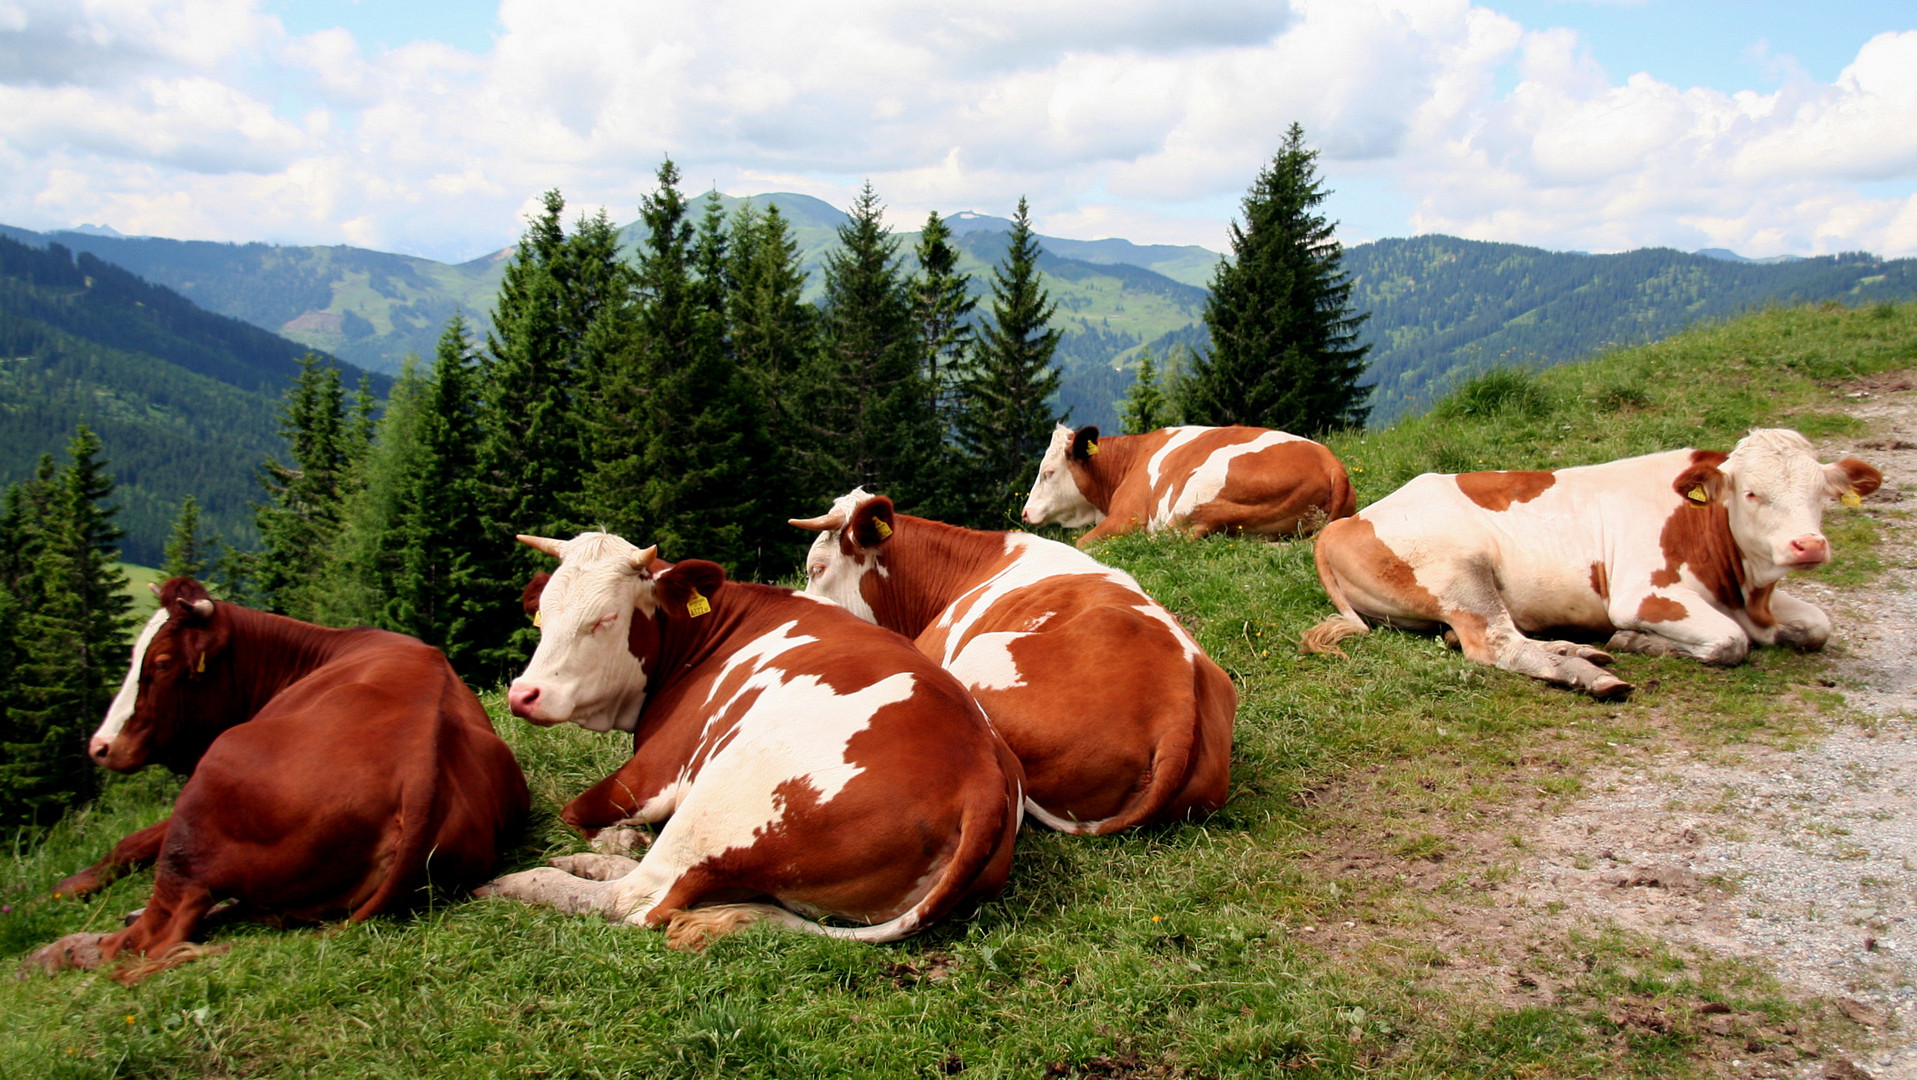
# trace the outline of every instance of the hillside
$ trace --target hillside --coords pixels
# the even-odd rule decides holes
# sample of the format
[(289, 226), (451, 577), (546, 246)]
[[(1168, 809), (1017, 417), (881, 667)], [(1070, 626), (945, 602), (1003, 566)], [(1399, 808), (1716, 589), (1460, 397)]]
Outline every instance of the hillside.
[[(1908, 868), (1861, 844), (1868, 823), (1800, 816), (1871, 793), (1904, 803), (1871, 766), (1840, 775), (1825, 797), (1738, 817), (1751, 789), (1707, 786), (1674, 805), (1668, 793), (1687, 759), (1765, 766), (1764, 781), (1796, 781), (1808, 746), (1833, 729), (1882, 746), (1911, 742), (1909, 716), (1851, 724), (1844, 659), (1859, 622), (1849, 603), (1877, 592), (1875, 537), (1904, 518), (1909, 478), (1891, 475), (1886, 492), (1825, 516), (1838, 561), (1797, 587), (1829, 590), (1839, 621), (1831, 656), (1762, 648), (1737, 669), (1630, 654), (1616, 664), (1640, 690), (1628, 702), (1596, 702), (1465, 661), (1433, 636), (1384, 630), (1347, 643), (1350, 659), (1299, 656), (1296, 636), (1331, 610), (1313, 575), (1311, 544), (1125, 536), (1097, 546), (1096, 556), (1133, 574), (1230, 674), (1239, 693), (1230, 805), (1205, 821), (1099, 838), (1023, 832), (1008, 889), (971, 915), (895, 945), (865, 946), (759, 926), (693, 954), (671, 951), (658, 932), (492, 900), (430, 895), (417, 915), (348, 926), (277, 928), (235, 921), (205, 939), (230, 948), (127, 989), (83, 973), (0, 980), (0, 1076), (528, 1076), (1579, 1077), (1853, 1076), (1895, 1001), (1909, 1018), (1902, 930), (1880, 928), (1879, 912), (1908, 910)], [(1870, 387), (1907, 386), (1917, 362), (1917, 305), (1772, 311), (1532, 376), (1479, 381), (1426, 416), (1385, 432), (1335, 437), (1366, 503), (1429, 468), (1567, 465), (1685, 444), (1725, 448), (1749, 425), (1789, 423), (1821, 438), (1882, 439), (1848, 410), (1874, 391), (1849, 380), (1897, 371)], [(133, 874), (86, 902), (50, 896), (47, 887), (163, 813), (178, 781), (149, 773), (113, 783), (102, 803), (0, 861), (0, 951), (14, 958), (69, 931), (105, 929), (147, 897), (153, 875)], [(629, 756), (629, 739), (513, 720), (489, 699), (532, 784), (536, 818), (508, 862), (516, 870), (585, 846), (556, 816), (559, 805)], [(1767, 882), (1734, 866), (1667, 889), (1636, 876), (1769, 832), (1851, 874), (1852, 891), (1767, 907)], [(1789, 940), (1782, 918), (1818, 918), (1844, 937), (1844, 972), (1890, 971), (1826, 994), (1782, 981), (1789, 973), (1726, 946), (1729, 931)], [(1632, 847), (1582, 814), (1595, 801), (1628, 818)], [(1698, 915), (1684, 940), (1647, 925), (1645, 911)], [(1642, 817), (1625, 814), (1620, 788), (1651, 803)]]
[[(126, 558), (155, 566), (180, 500), (188, 493), (198, 496), (209, 528), (235, 544), (251, 545), (255, 538), (248, 502), (260, 497), (253, 474), (265, 456), (285, 453), (276, 432), (278, 398), (307, 349), (235, 319), (206, 312), (182, 297), (83, 251), (76, 259), (65, 247), (32, 248), (0, 236), (0, 410), (7, 438), (0, 442), (0, 485), (24, 479), (44, 452), (61, 458), (76, 423), (88, 422), (104, 441), (110, 471), (116, 477)], [(380, 377), (373, 387), (383, 394), (388, 381)]]
[(1696, 322), (1719, 320), (1760, 307), (1835, 300), (1850, 306), (1917, 297), (1917, 259), (1881, 260), (1864, 253), (1775, 261), (1735, 261), (1708, 254), (1690, 255), (1668, 249), (1645, 249), (1610, 255), (1589, 255), (1433, 235), (1361, 244), (1347, 251), (1345, 265), (1354, 283), (1353, 305), (1372, 314), (1362, 331), (1373, 347), (1370, 361), (1375, 426), (1424, 409), (1461, 374), (1501, 365), (1543, 367), (1581, 358), (1600, 350), (1657, 340)]

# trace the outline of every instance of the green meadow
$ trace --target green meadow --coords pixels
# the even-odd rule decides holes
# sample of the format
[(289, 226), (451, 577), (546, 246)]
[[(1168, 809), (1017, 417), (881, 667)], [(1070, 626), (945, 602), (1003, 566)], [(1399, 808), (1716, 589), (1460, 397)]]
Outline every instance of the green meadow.
[[(1350, 660), (1298, 654), (1297, 635), (1331, 612), (1313, 574), (1310, 544), (1128, 536), (1097, 548), (1180, 616), (1239, 686), (1231, 804), (1207, 821), (1096, 839), (1026, 831), (1008, 889), (976, 912), (895, 946), (863, 946), (757, 926), (694, 954), (667, 949), (662, 935), (498, 901), (436, 896), (415, 916), (292, 931), (240, 925), (209, 936), (231, 950), (124, 988), (95, 973), (0, 980), (0, 1077), (914, 1077), (1647, 1077), (1732, 1075), (1725, 1050), (1750, 1025), (1800, 1025), (1841, 1043), (1847, 1032), (1823, 1003), (1790, 998), (1758, 968), (1670, 947), (1617, 929), (1490, 905), (1488, 893), (1522, 873), (1525, 825), (1582, 795), (1591, 769), (1635, 761), (1661, 745), (1793, 747), (1844, 717), (1840, 696), (1818, 686), (1823, 659), (1771, 649), (1732, 670), (1626, 655), (1616, 669), (1640, 690), (1626, 703), (1598, 703), (1466, 661), (1432, 637), (1382, 631), (1346, 642)], [(1770, 310), (1539, 374), (1498, 371), (1458, 386), (1432, 413), (1385, 430), (1332, 439), (1367, 504), (1421, 471), (1567, 466), (1690, 444), (1726, 449), (1748, 426), (1795, 426), (1814, 438), (1863, 432), (1844, 411), (1848, 381), (1917, 366), (1917, 305)], [(13, 850), (0, 868), (0, 954), (12, 959), (71, 930), (109, 928), (144, 901), (151, 874), (132, 875), (87, 902), (51, 897), (50, 886), (164, 812), (178, 781), (146, 773), (113, 781), (99, 803)], [(556, 818), (559, 805), (624, 760), (629, 743), (568, 728), (538, 731), (507, 716), (496, 692), (486, 698), (532, 782), (536, 815), (508, 861), (516, 869), (583, 846)], [(1839, 587), (1870, 588), (1880, 508), (1828, 511), (1837, 561), (1819, 573)], [(796, 562), (808, 537), (789, 537)]]

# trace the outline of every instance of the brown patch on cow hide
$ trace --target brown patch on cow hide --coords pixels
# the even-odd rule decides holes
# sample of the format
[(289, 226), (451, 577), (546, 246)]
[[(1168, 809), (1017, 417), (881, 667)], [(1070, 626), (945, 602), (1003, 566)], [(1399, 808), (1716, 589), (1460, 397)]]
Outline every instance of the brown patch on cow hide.
[(1608, 602), (1610, 595), (1609, 589), (1608, 572), (1603, 562), (1592, 562), (1590, 580), (1593, 591), (1600, 598)]
[(1768, 628), (1777, 625), (1777, 620), (1771, 608), (1771, 600), (1775, 584), (1770, 584), (1751, 591), (1746, 604), (1746, 609), (1754, 626)]
[(1688, 617), (1688, 611), (1681, 603), (1665, 597), (1652, 594), (1646, 596), (1639, 605), (1636, 617), (1643, 622), (1673, 622), (1680, 621)]
[[(1396, 602), (1401, 616), (1437, 622), (1449, 621), (1438, 598), (1417, 581), (1415, 569), (1377, 537), (1374, 524), (1360, 515), (1333, 522), (1320, 533), (1318, 544), (1332, 546), (1327, 552), (1327, 557), (1336, 574), (1367, 592), (1390, 595)], [(1366, 611), (1375, 618), (1389, 619), (1393, 613)]]
[(1666, 587), (1680, 582), (1680, 567), (1688, 567), (1705, 591), (1728, 609), (1744, 607), (1744, 559), (1729, 528), (1727, 509), (1718, 501), (1705, 506), (1687, 502), (1672, 511), (1660, 533), (1660, 547), (1665, 556), (1665, 566), (1651, 573), (1650, 580), (1653, 587)]
[(1537, 497), (1555, 484), (1555, 473), (1550, 471), (1501, 471), (1458, 474), (1455, 479), (1460, 490), (1477, 505), (1494, 512), (1507, 510), (1512, 504), (1527, 502)]

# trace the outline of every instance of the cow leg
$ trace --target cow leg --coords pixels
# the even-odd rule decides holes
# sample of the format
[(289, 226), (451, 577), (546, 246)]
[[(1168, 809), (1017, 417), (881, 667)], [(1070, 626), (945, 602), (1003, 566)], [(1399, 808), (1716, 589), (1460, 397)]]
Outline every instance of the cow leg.
[(84, 896), (96, 892), (126, 873), (151, 865), (159, 853), (171, 821), (170, 817), (122, 838), (104, 858), (82, 871), (65, 879), (54, 887), (55, 896)]
[(1740, 624), (1711, 607), (1703, 597), (1687, 592), (1676, 592), (1668, 596), (1655, 594), (1633, 601), (1612, 597), (1612, 619), (1618, 630), (1606, 645), (1609, 650), (1657, 656), (1685, 656), (1718, 666), (1733, 666), (1745, 660), (1752, 642)]
[(638, 823), (651, 824), (666, 820), (677, 807), (685, 785), (677, 775), (662, 775), (638, 754), (618, 770), (572, 800), (562, 809), (561, 818), (589, 840), (595, 839), (601, 830)]
[(549, 865), (579, 877), (597, 881), (607, 881), (625, 876), (638, 866), (639, 861), (616, 855), (591, 852), (559, 856), (548, 860)]
[(1753, 633), (1753, 639), (1763, 644), (1782, 644), (1808, 651), (1820, 651), (1829, 639), (1832, 626), (1829, 616), (1818, 606), (1788, 595), (1779, 590), (1773, 590), (1770, 599), (1770, 612), (1776, 623), (1768, 635), (1768, 640)]
[(1628, 694), (1634, 688), (1582, 656), (1560, 654), (1524, 636), (1516, 627), (1509, 614), (1500, 607), (1491, 620), (1467, 611), (1448, 611), (1445, 617), (1456, 633), (1461, 650), (1468, 659), (1584, 692), (1598, 699), (1618, 698)]
[(553, 867), (540, 867), (531, 870), (505, 875), (473, 890), (473, 895), (479, 897), (496, 897), (549, 907), (571, 914), (604, 912), (612, 884), (572, 874), (566, 870)]
[(1537, 646), (1557, 656), (1573, 657), (1599, 665), (1609, 665), (1614, 662), (1613, 656), (1603, 650), (1587, 645), (1569, 641), (1558, 640), (1554, 641), (1536, 641)]
[(224, 951), (224, 947), (210, 949), (192, 945), (189, 940), (200, 926), (203, 918), (213, 906), (215, 898), (211, 891), (197, 882), (163, 872), (156, 881), (153, 895), (134, 925), (104, 939), (99, 946), (102, 961), (110, 960), (123, 953), (141, 958), (114, 972), (113, 978), (124, 985), (130, 985), (150, 975), (213, 952)]

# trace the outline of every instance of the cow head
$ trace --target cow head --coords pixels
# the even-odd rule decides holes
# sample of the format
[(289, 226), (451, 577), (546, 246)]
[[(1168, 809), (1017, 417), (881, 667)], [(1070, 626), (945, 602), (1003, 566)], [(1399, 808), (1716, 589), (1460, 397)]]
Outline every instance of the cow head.
[(535, 604), (541, 628), (540, 641), (524, 673), (509, 687), (508, 702), (514, 714), (543, 726), (569, 721), (593, 731), (634, 730), (647, 694), (646, 662), (657, 658), (660, 644), (655, 617), (663, 612), (668, 619), (688, 617), (688, 605), (699, 604), (695, 614), (709, 610), (710, 599), (724, 582), (724, 571), (716, 564), (694, 559), (675, 565), (658, 559), (656, 547), (640, 549), (616, 535), (588, 532), (567, 541), (521, 535), (520, 541), (561, 561), (539, 591), (529, 586), (522, 600), (530, 607)]
[(1101, 514), (1083, 492), (1076, 473), (1084, 467), (1083, 463), (1097, 451), (1099, 432), (1097, 427), (1089, 426), (1074, 430), (1063, 424), (1058, 424), (1042, 460), (1020, 517), (1028, 524), (1037, 525), (1055, 523), (1074, 528), (1096, 524)]
[(835, 501), (829, 513), (812, 519), (789, 519), (791, 525), (820, 532), (806, 554), (807, 594), (832, 600), (867, 622), (877, 622), (875, 614), (862, 592), (863, 576), (877, 565), (877, 553), (896, 531), (897, 522), (892, 501), (884, 496), (874, 496), (860, 487)]
[(1882, 484), (1880, 471), (1852, 457), (1829, 465), (1818, 464), (1805, 437), (1789, 429), (1754, 429), (1726, 455), (1697, 452), (1692, 463), (1673, 483), (1674, 489), (1690, 503), (1698, 506), (1722, 505), (1727, 515), (1733, 539), (1756, 571), (1755, 586), (1777, 581), (1789, 570), (1816, 566), (1829, 560), (1829, 545), (1821, 530), (1822, 513), (1827, 500), (1871, 494)]
[(202, 584), (189, 578), (175, 578), (153, 588), (161, 602), (136, 639), (128, 672), (102, 723), (89, 741), (88, 755), (98, 766), (129, 773), (156, 759), (185, 770), (197, 760), (215, 732), (189, 732), (188, 717), (207, 713), (206, 690), (215, 681), (208, 676), (209, 659), (224, 653), (230, 630), (216, 615), (216, 605)]

